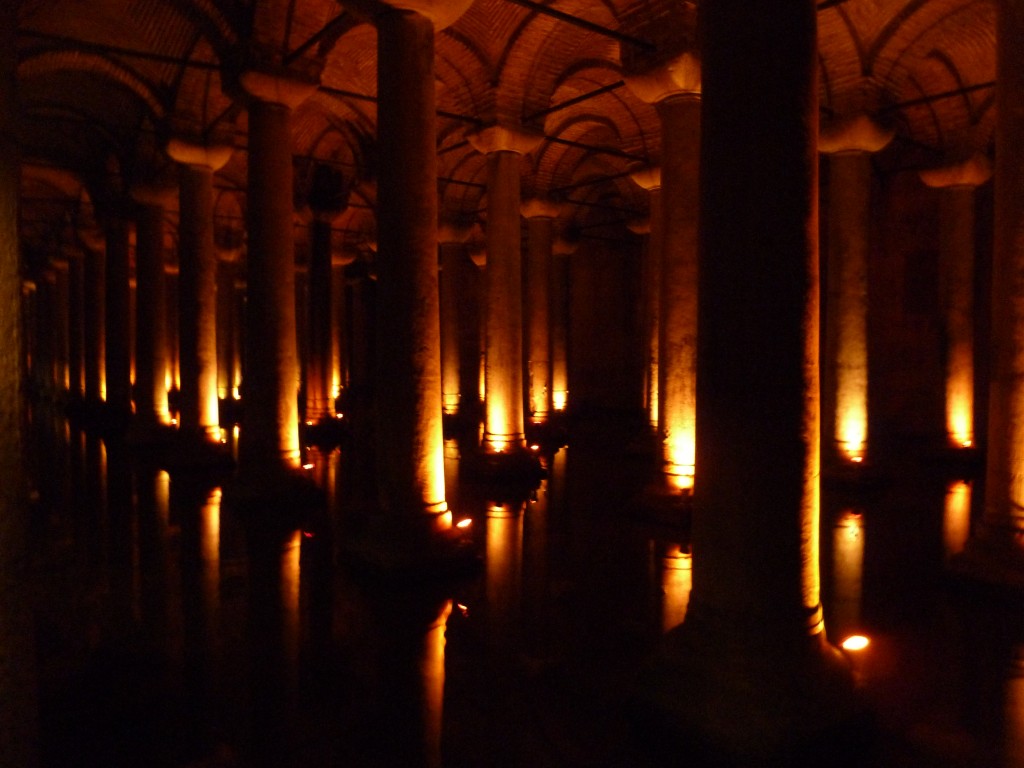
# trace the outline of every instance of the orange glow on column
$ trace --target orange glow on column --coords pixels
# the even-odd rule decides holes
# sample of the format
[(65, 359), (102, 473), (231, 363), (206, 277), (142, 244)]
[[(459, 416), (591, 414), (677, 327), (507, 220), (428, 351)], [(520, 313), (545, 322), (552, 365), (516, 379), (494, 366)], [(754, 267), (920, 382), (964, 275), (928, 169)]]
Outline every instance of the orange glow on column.
[(840, 516), (833, 531), (833, 577), (834, 581), (833, 610), (837, 630), (842, 634), (856, 628), (860, 622), (865, 541), (863, 519), (861, 515), (852, 510), (846, 510)]
[(692, 426), (688, 429), (676, 432), (664, 442), (665, 460), (665, 474), (670, 484), (678, 490), (691, 491), (694, 485), (695, 463), (695, 433)]
[(943, 529), (943, 538), (946, 557), (951, 557), (963, 552), (969, 538), (970, 530), (971, 484), (962, 480), (955, 480), (947, 487), (944, 506)]
[(426, 765), (441, 765), (443, 708), (445, 679), (445, 653), (447, 621), (453, 606), (452, 600), (448, 600), (444, 604), (437, 619), (428, 630), (424, 640), (421, 667), (423, 675), (423, 691), (425, 751), (427, 758)]
[(557, 388), (553, 390), (552, 397), (552, 402), (554, 410), (559, 411), (565, 411), (567, 404), (568, 391), (564, 389), (559, 389)]
[(946, 384), (947, 429), (951, 440), (955, 445), (966, 448), (973, 445), (973, 371), (969, 368), (965, 370), (950, 370)]
[(837, 410), (836, 438), (840, 453), (848, 460), (855, 463), (861, 463), (865, 456), (867, 432), (866, 375), (864, 375), (864, 386), (858, 386), (851, 382), (847, 388), (840, 387), (839, 402)]

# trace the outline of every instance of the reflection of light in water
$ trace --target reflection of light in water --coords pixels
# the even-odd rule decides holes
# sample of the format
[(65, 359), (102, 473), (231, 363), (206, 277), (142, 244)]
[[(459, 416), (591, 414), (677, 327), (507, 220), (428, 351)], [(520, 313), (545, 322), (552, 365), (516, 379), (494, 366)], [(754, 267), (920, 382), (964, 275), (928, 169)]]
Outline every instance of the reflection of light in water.
[(299, 630), (300, 563), (301, 544), (303, 536), (301, 530), (296, 530), (289, 541), (285, 543), (281, 557), (281, 578), (280, 582), (284, 640), (290, 656), (294, 658), (298, 650)]
[(970, 531), (971, 486), (969, 482), (961, 480), (954, 480), (947, 486), (944, 507), (943, 530), (943, 537), (945, 553), (948, 558), (962, 552), (968, 540)]
[(1005, 680), (1004, 697), (1004, 765), (1008, 768), (1018, 768), (1024, 765), (1024, 645), (1017, 645), (1014, 649), (1012, 661)]
[(670, 544), (663, 558), (662, 587), (663, 594), (662, 613), (662, 630), (667, 631), (683, 623), (687, 612), (692, 584), (692, 555), (682, 552), (680, 544)]
[(215, 488), (208, 497), (200, 513), (200, 527), (201, 553), (205, 564), (215, 564), (219, 561), (220, 541), (220, 508), (222, 493), (220, 488)]
[(163, 525), (167, 525), (169, 521), (170, 507), (170, 476), (167, 471), (161, 470), (156, 473), (155, 480), (155, 508), (158, 521)]
[(427, 765), (434, 766), (441, 766), (441, 742), (445, 671), (445, 634), (447, 621), (452, 609), (452, 601), (448, 599), (443, 606), (437, 619), (428, 630), (424, 639), (424, 648), (422, 660), (424, 700), (424, 724)]
[(833, 533), (833, 612), (837, 631), (843, 633), (856, 627), (860, 621), (864, 556), (864, 522), (862, 516), (851, 510), (846, 510), (838, 517)]
[(517, 620), (520, 600), (520, 572), (523, 538), (523, 519), (519, 505), (507, 504), (491, 504), (488, 508), (486, 526), (486, 580), (485, 589), (490, 627), (497, 642), (510, 640), (508, 629), (510, 624)]

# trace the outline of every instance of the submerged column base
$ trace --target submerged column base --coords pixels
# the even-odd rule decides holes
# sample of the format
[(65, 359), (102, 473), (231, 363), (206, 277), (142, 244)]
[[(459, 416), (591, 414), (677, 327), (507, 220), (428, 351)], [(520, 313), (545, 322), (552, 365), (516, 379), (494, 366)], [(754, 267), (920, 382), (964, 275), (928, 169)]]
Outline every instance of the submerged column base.
[(683, 755), (702, 765), (825, 765), (851, 753), (866, 737), (864, 726), (867, 714), (856, 697), (851, 670), (842, 653), (820, 638), (808, 638), (798, 643), (769, 643), (753, 632), (741, 640), (734, 629), (716, 631), (713, 627), (690, 618), (666, 637), (664, 650), (638, 674), (629, 704), (638, 745), (655, 757), (672, 755), (675, 761)]

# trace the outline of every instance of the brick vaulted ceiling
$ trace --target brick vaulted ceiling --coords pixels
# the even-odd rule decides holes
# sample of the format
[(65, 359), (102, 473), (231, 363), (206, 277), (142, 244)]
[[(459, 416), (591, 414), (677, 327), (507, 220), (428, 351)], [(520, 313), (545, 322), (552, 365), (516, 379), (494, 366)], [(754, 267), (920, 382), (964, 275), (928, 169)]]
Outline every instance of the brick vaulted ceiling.
[[(359, 249), (374, 239), (374, 169), (387, 159), (375, 155), (376, 31), (358, 12), (368, 0), (349, 8), (335, 0), (22, 0), (17, 32), (20, 142), (23, 156), (22, 229), (27, 252), (57, 252), (96, 230), (106, 211), (120, 210), (132, 185), (170, 182), (171, 168), (161, 149), (170, 131), (184, 129), (231, 142), (237, 151), (216, 179), (218, 227), (239, 227), (245, 211), (246, 113), (230, 96), (231, 73), (251, 56), (319, 73), (320, 90), (294, 112), (293, 127), (299, 253), (303, 230), (302, 202), (318, 161), (340, 170), (351, 188), (350, 205), (334, 225), (344, 246)], [(465, 141), (468, 131), (496, 121), (524, 124), (548, 137), (524, 164), (523, 188), (527, 193), (567, 199), (561, 226), (581, 226), (596, 207), (624, 220), (645, 215), (646, 195), (628, 179), (631, 167), (658, 163), (661, 143), (656, 109), (638, 98), (623, 81), (623, 61), (657, 62), (692, 44), (693, 3), (677, 0), (476, 0), (465, 14), (437, 36), (439, 194), (444, 215), (479, 221), (484, 205), (485, 160)], [(878, 160), (889, 168), (928, 167), (991, 149), (994, 118), (995, 0), (825, 0), (819, 4), (820, 96), (822, 119), (865, 111), (894, 127), (897, 137)], [(168, 245), (173, 245), (177, 215), (170, 203)], [(760, 106), (752, 103), (750, 119), (757, 122)]]

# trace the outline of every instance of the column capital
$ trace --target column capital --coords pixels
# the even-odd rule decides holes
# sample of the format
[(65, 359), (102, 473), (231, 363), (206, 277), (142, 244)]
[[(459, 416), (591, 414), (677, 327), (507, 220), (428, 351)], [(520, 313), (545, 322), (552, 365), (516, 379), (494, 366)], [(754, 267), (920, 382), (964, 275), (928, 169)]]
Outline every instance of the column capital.
[(980, 153), (976, 153), (965, 160), (939, 167), (919, 170), (919, 176), (925, 185), (936, 188), (963, 187), (976, 187), (986, 182), (992, 176), (992, 162), (987, 156)]
[(294, 109), (309, 98), (319, 87), (318, 78), (303, 74), (284, 71), (275, 71), (269, 68), (250, 68), (240, 72), (237, 77), (238, 84), (245, 95), (259, 101), (282, 105), (290, 109)]
[(530, 219), (538, 218), (555, 219), (561, 212), (563, 208), (562, 204), (549, 198), (532, 197), (521, 201), (520, 211), (523, 218)]
[(672, 98), (683, 96), (693, 98), (699, 98), (701, 94), (701, 62), (696, 49), (681, 52), (671, 59), (645, 70), (632, 72), (624, 72), (623, 79), (634, 94), (646, 103), (657, 104)]
[(168, 139), (165, 149), (167, 155), (176, 162), (184, 165), (209, 168), (213, 173), (224, 167), (230, 159), (235, 147), (220, 143), (208, 143), (180, 135), (173, 135)]
[(467, 139), (472, 147), (477, 151), (483, 154), (505, 151), (527, 154), (538, 146), (543, 139), (542, 135), (519, 126), (514, 126), (495, 124), (469, 134)]
[(658, 166), (639, 166), (630, 172), (630, 177), (632, 181), (645, 190), (651, 191), (661, 188), (661, 168)]
[(487, 251), (485, 243), (481, 242), (471, 242), (469, 248), (469, 255), (471, 260), (476, 267), (482, 269), (486, 267), (487, 261)]
[(358, 255), (358, 251), (351, 247), (344, 246), (340, 249), (332, 249), (332, 267), (346, 267), (356, 261)]
[(820, 153), (833, 154), (845, 152), (863, 152), (872, 153), (882, 150), (892, 139), (895, 130), (883, 125), (864, 112), (851, 115), (834, 117), (826, 121), (822, 121), (819, 132), (818, 149)]
[(443, 220), (438, 223), (437, 234), (437, 240), (438, 244), (462, 244), (467, 242), (472, 234), (473, 226), (462, 223), (447, 220)]

